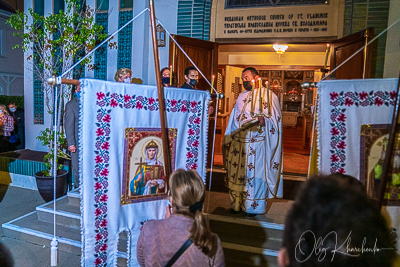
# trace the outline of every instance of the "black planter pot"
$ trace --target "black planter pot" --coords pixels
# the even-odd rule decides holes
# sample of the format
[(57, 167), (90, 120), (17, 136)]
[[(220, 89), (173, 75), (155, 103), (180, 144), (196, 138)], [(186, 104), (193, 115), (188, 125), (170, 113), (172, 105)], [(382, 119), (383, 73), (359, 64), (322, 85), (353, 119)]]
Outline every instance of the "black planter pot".
[[(37, 187), (39, 192), (41, 196), (44, 200), (46, 202), (52, 201), (53, 199), (53, 192), (54, 188), (53, 183), (53, 177), (51, 176), (43, 176), (43, 174), (41, 171), (35, 174), (35, 175)], [(56, 198), (58, 198), (65, 195), (67, 191), (67, 178), (68, 172), (65, 170), (60, 170), (57, 172), (56, 183)]]

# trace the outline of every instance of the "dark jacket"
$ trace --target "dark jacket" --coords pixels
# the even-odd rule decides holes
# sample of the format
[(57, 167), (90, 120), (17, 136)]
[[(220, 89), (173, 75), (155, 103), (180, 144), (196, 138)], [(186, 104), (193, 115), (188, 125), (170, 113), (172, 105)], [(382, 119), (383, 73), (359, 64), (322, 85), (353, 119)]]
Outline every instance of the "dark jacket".
[(197, 88), (193, 87), (187, 83), (185, 82), (180, 88), (192, 89), (196, 89)]
[(68, 145), (69, 146), (73, 145), (77, 147), (78, 143), (78, 136), (79, 114), (79, 99), (76, 97), (69, 101), (66, 105), (65, 110), (64, 121), (66, 137)]

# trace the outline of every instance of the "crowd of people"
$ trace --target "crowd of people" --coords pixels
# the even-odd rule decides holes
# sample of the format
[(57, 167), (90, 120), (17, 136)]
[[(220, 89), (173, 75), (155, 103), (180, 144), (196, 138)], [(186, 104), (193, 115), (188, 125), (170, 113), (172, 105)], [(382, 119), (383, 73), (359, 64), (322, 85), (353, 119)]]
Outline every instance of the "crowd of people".
[[(363, 184), (353, 177), (340, 174), (321, 175), (310, 178), (299, 192), (286, 218), (283, 242), (278, 258), (278, 264), (283, 267), (290, 266), (392, 266), (396, 253), (392, 236), (382, 215), (375, 202), (368, 197)], [(239, 96), (230, 116), (223, 143), (224, 163), (227, 173), (231, 213), (245, 212), (245, 216), (252, 217), (266, 212), (268, 199), (282, 196), (282, 138), (281, 111), (277, 96), (261, 84), (257, 70), (251, 67), (243, 69), (242, 78), (244, 91)], [(167, 180), (163, 171), (156, 180), (148, 179), (146, 172), (139, 165), (130, 184), (131, 194), (144, 195), (168, 191), (170, 205), (166, 208), (165, 219), (147, 221), (141, 230), (137, 245), (137, 258), (140, 266), (226, 266), (220, 238), (209, 227), (208, 218), (202, 212), (205, 196), (205, 186), (203, 180), (196, 171), (177, 169)], [(80, 87), (73, 87), (76, 96), (66, 104), (65, 115), (65, 126), (68, 149), (71, 153), (75, 187), (79, 187), (78, 166), (78, 131)], [(23, 137), (17, 134), (23, 132), (23, 117), (13, 102), (7, 106), (0, 104), (0, 132), (1, 142), (7, 142), (9, 149), (13, 141), (13, 135), (23, 143)], [(149, 142), (145, 148), (146, 157), (145, 162), (146, 166), (159, 166), (163, 169), (163, 164), (157, 160), (158, 146), (155, 142)], [(197, 69), (191, 66), (184, 70), (185, 81), (180, 88), (195, 89), (199, 78)], [(132, 70), (122, 67), (115, 73), (115, 82), (132, 83)], [(163, 87), (174, 87), (170, 70), (167, 66), (160, 71)], [(11, 267), (10, 253), (0, 245), (0, 258), (7, 256)]]
[(0, 152), (4, 152), (11, 151), (19, 149), (23, 149), (25, 147), (24, 120), (24, 111), (16, 106), (15, 102), (10, 102), (7, 106), (0, 103)]

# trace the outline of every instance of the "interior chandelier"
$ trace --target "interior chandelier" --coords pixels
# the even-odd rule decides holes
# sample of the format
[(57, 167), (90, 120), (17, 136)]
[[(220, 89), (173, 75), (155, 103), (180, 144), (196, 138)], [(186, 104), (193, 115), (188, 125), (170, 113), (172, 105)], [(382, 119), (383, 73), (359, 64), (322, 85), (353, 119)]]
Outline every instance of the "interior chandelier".
[(284, 45), (274, 44), (273, 47), (276, 52), (279, 56), (279, 60), (280, 58), (280, 56), (287, 50), (288, 46), (289, 45)]

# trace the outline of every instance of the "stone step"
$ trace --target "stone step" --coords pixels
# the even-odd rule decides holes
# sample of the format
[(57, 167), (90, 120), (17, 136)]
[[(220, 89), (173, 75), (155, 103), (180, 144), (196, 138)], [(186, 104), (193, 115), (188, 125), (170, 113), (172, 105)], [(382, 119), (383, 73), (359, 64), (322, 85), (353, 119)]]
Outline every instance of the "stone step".
[(222, 242), (233, 245), (233, 247), (238, 246), (246, 246), (255, 248), (259, 251), (267, 250), (271, 253), (267, 255), (273, 256), (278, 252), (282, 244), (284, 225), (260, 221), (216, 215), (209, 215), (210, 221), (210, 227), (212, 231), (218, 235)]
[[(80, 204), (76, 205), (76, 201), (71, 201), (71, 199), (76, 199), (67, 195), (58, 199), (56, 202), (56, 224), (68, 227), (75, 229), (80, 230), (81, 226), (80, 219), (81, 219), (80, 210)], [(42, 221), (53, 222), (54, 218), (54, 205), (53, 201), (48, 203), (47, 203), (37, 207), (36, 208), (38, 219)]]
[(235, 246), (229, 245), (222, 243), (224, 250), (225, 261), (226, 267), (252, 267), (256, 266), (271, 267), (278, 267), (277, 260), (277, 253), (273, 255), (265, 255), (269, 251), (260, 250), (256, 248), (247, 246)]

